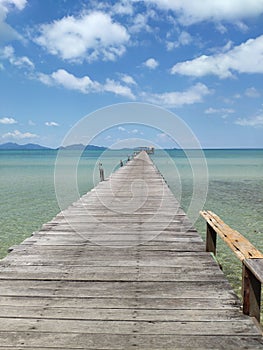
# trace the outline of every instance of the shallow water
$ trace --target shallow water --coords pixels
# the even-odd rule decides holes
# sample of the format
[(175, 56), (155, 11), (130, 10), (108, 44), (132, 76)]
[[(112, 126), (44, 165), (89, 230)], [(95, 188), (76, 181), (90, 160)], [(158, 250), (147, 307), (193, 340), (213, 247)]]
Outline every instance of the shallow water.
[[(97, 151), (85, 152), (79, 160), (77, 151), (68, 152), (60, 156), (57, 162), (57, 151), (37, 151), (0, 151), (0, 226), (1, 230), (0, 239), (0, 257), (5, 257), (8, 247), (18, 244), (32, 233), (40, 228), (42, 224), (50, 220), (62, 209), (66, 207), (96, 185), (99, 180), (98, 159), (102, 162), (106, 177), (119, 166), (120, 159), (127, 159), (128, 151), (108, 151), (103, 154)], [(203, 159), (201, 152), (189, 152), (190, 159), (181, 151), (176, 150), (167, 152), (157, 151), (152, 158), (187, 213), (195, 190), (198, 199), (193, 202), (196, 212), (204, 208), (214, 211), (229, 225), (243, 234), (259, 249), (263, 252), (263, 150), (205, 150)], [(240, 265), (236, 258), (223, 243), (218, 241), (218, 258), (236, 291), (240, 291), (241, 281)], [(203, 237), (205, 236), (205, 221), (199, 218), (194, 224)], [(57, 182), (54, 186), (54, 172), (56, 161), (59, 166), (57, 170)], [(60, 200), (60, 207), (57, 201), (56, 192)], [(204, 203), (198, 201), (203, 195)], [(208, 181), (206, 181), (206, 170), (208, 170)], [(208, 193), (206, 194), (206, 183), (208, 187)], [(207, 163), (207, 169), (202, 167)]]
[[(263, 251), (263, 150), (206, 150), (204, 153), (206, 159), (208, 171), (208, 191), (204, 207), (204, 209), (213, 211), (227, 224), (238, 231), (260, 250)], [(224, 243), (218, 238), (218, 247), (217, 258), (229, 280), (236, 292), (240, 297), (241, 289), (241, 263)], [(185, 170), (186, 177), (182, 181), (182, 197), (181, 204), (187, 213), (192, 194), (193, 173), (188, 165), (188, 171)], [(173, 173), (166, 170), (165, 161), (163, 157), (159, 159), (157, 154), (155, 162), (161, 170), (171, 189), (176, 193), (177, 189), (174, 179)], [(195, 222), (195, 227), (205, 240), (206, 225), (204, 220), (200, 218)], [(176, 161), (176, 152), (168, 152), (172, 159)], [(180, 158), (178, 158), (179, 164), (185, 162)]]

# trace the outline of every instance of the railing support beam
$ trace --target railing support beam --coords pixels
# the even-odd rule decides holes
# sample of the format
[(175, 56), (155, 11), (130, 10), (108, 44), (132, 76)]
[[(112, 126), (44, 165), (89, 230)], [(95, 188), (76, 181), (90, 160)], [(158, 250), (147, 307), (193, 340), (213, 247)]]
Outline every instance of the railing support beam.
[(210, 211), (202, 211), (201, 214), (205, 219), (207, 223), (206, 240), (206, 251), (211, 252), (216, 256), (216, 244), (217, 236), (218, 234), (231, 249), (241, 261), (243, 266), (242, 275), (242, 289), (243, 309), (243, 313), (256, 318), (259, 323), (260, 321), (261, 299), (261, 291), (263, 280), (263, 254), (258, 250), (244, 237), (238, 232), (232, 229), (221, 220), (217, 215)]
[(217, 239), (217, 235), (216, 231), (212, 228), (208, 222), (207, 221), (206, 238), (206, 251), (208, 252), (212, 252), (215, 256), (216, 254), (216, 249)]
[(242, 283), (243, 305), (243, 313), (252, 317), (254, 317), (260, 322), (261, 297), (261, 285), (262, 281), (263, 261), (259, 259), (247, 259), (243, 261), (243, 267), (242, 276), (243, 274)]

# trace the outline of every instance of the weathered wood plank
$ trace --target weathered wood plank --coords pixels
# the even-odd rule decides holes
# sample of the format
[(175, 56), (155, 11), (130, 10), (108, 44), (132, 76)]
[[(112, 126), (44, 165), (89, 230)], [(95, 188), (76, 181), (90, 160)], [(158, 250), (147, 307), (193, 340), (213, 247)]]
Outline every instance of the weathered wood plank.
[[(78, 349), (102, 349), (106, 350), (113, 349), (138, 349), (142, 350), (163, 349), (169, 350), (180, 349), (218, 349), (223, 350), (227, 349), (231, 350), (240, 349), (262, 349), (262, 339), (257, 336), (236, 335), (226, 336), (225, 335), (193, 336), (188, 334), (179, 336), (161, 334), (156, 335), (152, 334), (148, 335), (139, 334), (135, 332), (129, 335), (115, 334), (101, 334), (98, 338), (98, 334), (74, 333), (44, 333), (30, 331), (26, 332), (0, 332), (0, 343), (2, 348), (7, 350), (7, 347), (15, 347), (15, 349), (50, 349), (44, 345), (51, 344), (51, 349)], [(54, 343), (57, 346), (54, 348)]]
[(209, 224), (220, 236), (236, 255), (242, 262), (245, 259), (252, 259), (258, 258), (263, 259), (263, 254), (257, 249), (243, 236), (237, 231), (233, 229), (223, 222), (217, 215), (210, 211), (200, 211), (201, 214)]
[(40, 319), (20, 318), (16, 318), (7, 317), (5, 321), (0, 323), (0, 332), (24, 332), (31, 331), (39, 333), (45, 332), (50, 333), (66, 333), (105, 334), (131, 334), (135, 333), (156, 335), (163, 334), (163, 327), (165, 327), (165, 335), (185, 335), (189, 334), (194, 335), (240, 335), (258, 335), (258, 329), (255, 325), (251, 327), (251, 320), (247, 319), (232, 320), (216, 322), (210, 320), (206, 322), (202, 321), (195, 322), (189, 321), (147, 321), (149, 322), (136, 320), (130, 321), (113, 321), (109, 320), (103, 321), (93, 320), (95, 321), (73, 319), (75, 320), (60, 319), (58, 320), (39, 318)]
[(213, 320), (213, 322), (224, 321), (238, 320), (242, 317), (240, 309), (227, 309), (223, 310), (209, 309), (194, 309), (190, 310), (186, 309), (156, 309), (122, 308), (89, 308), (84, 306), (82, 307), (66, 307), (47, 306), (43, 309), (41, 306), (1, 305), (1, 318), (7, 317), (12, 318), (11, 317), (37, 319), (51, 319), (86, 320), (132, 321), (156, 321), (189, 322), (208, 322)]
[(202, 298), (197, 296), (193, 298), (188, 298), (182, 297), (182, 295), (171, 298), (161, 297), (163, 298), (146, 298), (142, 295), (131, 296), (127, 298), (123, 297), (85, 297), (77, 296), (73, 297), (59, 296), (55, 295), (43, 296), (38, 295), (34, 296), (21, 295), (19, 296), (1, 296), (0, 301), (1, 306), (11, 305), (14, 306), (38, 306), (44, 309), (49, 306), (56, 307), (63, 307), (72, 308), (79, 307), (88, 309), (89, 308), (99, 308), (110, 309), (114, 308), (125, 309), (148, 309), (157, 310), (161, 309), (166, 310), (215, 310), (215, 314), (219, 310), (240, 310), (241, 304), (235, 295), (227, 296), (224, 298), (217, 298), (210, 297)]

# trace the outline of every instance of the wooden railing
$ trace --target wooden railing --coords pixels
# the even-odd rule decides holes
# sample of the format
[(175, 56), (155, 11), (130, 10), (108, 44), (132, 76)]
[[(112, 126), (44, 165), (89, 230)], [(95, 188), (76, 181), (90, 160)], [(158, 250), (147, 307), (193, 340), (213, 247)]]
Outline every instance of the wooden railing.
[(223, 240), (232, 250), (242, 263), (242, 289), (243, 309), (243, 313), (255, 318), (260, 322), (261, 291), (261, 285), (263, 282), (263, 254), (258, 250), (243, 236), (238, 232), (234, 230), (224, 223), (217, 215), (210, 211), (201, 211), (200, 213), (207, 222), (206, 251), (211, 252), (216, 256), (216, 247), (217, 235), (219, 235)]

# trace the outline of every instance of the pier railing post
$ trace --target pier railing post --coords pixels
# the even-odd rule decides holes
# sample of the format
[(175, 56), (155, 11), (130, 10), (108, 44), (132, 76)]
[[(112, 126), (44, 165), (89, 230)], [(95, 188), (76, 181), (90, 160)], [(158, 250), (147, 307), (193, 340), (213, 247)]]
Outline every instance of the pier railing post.
[(261, 296), (261, 283), (263, 282), (262, 275), (263, 267), (263, 263), (262, 259), (246, 259), (243, 261), (242, 282), (243, 309), (243, 313), (252, 317), (255, 317), (260, 323)]
[(99, 169), (100, 177), (100, 181), (104, 181), (105, 180), (104, 175), (104, 169), (102, 167), (102, 163), (99, 163)]
[(207, 252), (211, 252), (215, 255), (216, 255), (216, 251), (217, 235), (216, 231), (210, 226), (209, 222), (207, 222), (206, 235), (206, 250)]
[(225, 224), (217, 215), (210, 211), (200, 211), (201, 214), (207, 222), (207, 228), (206, 251), (216, 254), (216, 239), (218, 234), (231, 249), (242, 263), (243, 267), (242, 276), (242, 289), (243, 309), (243, 313), (255, 318), (260, 322), (261, 298), (261, 292), (263, 280), (263, 254), (258, 250), (243, 236), (237, 231)]

